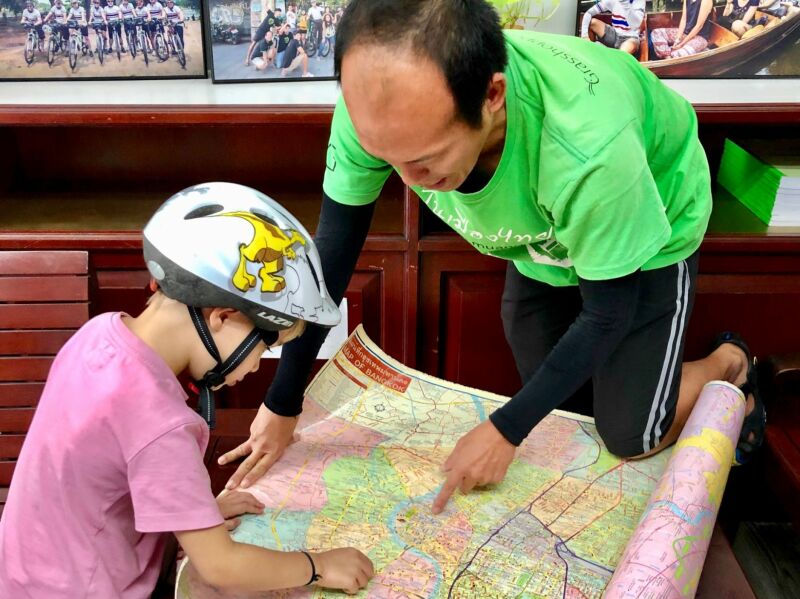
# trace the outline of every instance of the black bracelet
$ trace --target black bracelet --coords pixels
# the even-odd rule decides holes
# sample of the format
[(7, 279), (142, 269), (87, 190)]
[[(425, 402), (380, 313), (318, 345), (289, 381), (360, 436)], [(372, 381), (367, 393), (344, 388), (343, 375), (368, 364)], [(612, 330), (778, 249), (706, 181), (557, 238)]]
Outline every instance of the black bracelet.
[(300, 552), (304, 554), (308, 559), (311, 565), (312, 573), (310, 579), (305, 586), (311, 585), (318, 581), (323, 575), (317, 573), (314, 561), (309, 553), (301, 550)]

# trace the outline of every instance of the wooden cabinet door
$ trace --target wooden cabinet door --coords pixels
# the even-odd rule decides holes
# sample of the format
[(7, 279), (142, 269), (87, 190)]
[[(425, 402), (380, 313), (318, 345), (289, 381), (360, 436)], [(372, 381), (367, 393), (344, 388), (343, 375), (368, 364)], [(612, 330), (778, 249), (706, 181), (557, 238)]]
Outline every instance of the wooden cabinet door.
[(800, 351), (800, 247), (797, 242), (730, 240), (709, 240), (702, 246), (695, 304), (689, 327), (685, 356), (689, 361), (707, 355), (712, 340), (721, 332), (727, 330), (738, 332), (744, 338), (755, 355), (765, 357), (770, 354), (780, 354)]
[(521, 388), (520, 378), (503, 332), (500, 309), (506, 266), (505, 261), (481, 255), (470, 248), (464, 251), (427, 252), (420, 256), (420, 292), (418, 342), (419, 367), (427, 373), (461, 384), (505, 395), (512, 395)]

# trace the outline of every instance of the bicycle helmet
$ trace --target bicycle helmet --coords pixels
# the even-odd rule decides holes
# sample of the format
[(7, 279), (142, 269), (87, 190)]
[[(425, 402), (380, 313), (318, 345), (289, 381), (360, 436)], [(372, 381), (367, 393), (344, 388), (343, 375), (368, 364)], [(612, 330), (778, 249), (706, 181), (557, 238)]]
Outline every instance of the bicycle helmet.
[[(193, 323), (207, 350), (217, 363), (200, 381), (200, 411), (213, 429), (215, 419), (212, 389), (224, 383), (225, 376), (244, 360), (258, 341), (263, 339), (270, 346), (277, 338), (277, 331), (289, 328), (300, 319), (326, 327), (336, 326), (341, 317), (324, 284), (319, 256), (311, 237), (299, 221), (275, 201), (254, 189), (238, 184), (215, 182), (201, 184), (182, 190), (167, 200), (150, 219), (143, 231), (144, 257), (149, 271), (165, 295), (188, 306)], [(237, 309), (252, 320), (256, 328), (226, 360), (221, 358), (201, 312), (202, 307), (225, 307)]]
[(277, 330), (288, 328), (300, 319), (326, 327), (336, 326), (340, 319), (339, 310), (330, 297), (324, 283), (319, 256), (311, 237), (301, 223), (274, 200), (251, 188), (235, 183), (203, 183), (180, 191), (165, 202), (152, 217), (144, 229), (144, 255), (148, 269), (166, 296), (191, 306), (202, 307), (230, 307), (244, 312), (260, 329)]

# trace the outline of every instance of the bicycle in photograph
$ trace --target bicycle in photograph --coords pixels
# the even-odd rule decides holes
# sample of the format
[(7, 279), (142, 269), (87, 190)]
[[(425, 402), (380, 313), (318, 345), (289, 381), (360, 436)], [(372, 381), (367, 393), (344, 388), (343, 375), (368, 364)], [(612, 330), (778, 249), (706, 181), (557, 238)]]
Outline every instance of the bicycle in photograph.
[(144, 18), (138, 16), (135, 20), (137, 46), (142, 54), (145, 65), (149, 66), (149, 59), (148, 55), (150, 50), (149, 45), (149, 39), (146, 31)]
[(88, 49), (84, 41), (83, 36), (80, 30), (80, 26), (78, 22), (74, 20), (70, 20), (68, 23), (69, 32), (70, 32), (68, 44), (69, 65), (73, 72), (76, 68), (79, 54), (84, 56), (88, 53)]
[(313, 57), (317, 51), (317, 44), (315, 38), (317, 34), (316, 31), (317, 26), (315, 25), (313, 20), (309, 20), (307, 31), (303, 45), (303, 48), (306, 54), (309, 58)]
[(185, 52), (180, 38), (175, 28), (175, 25), (183, 24), (183, 21), (179, 21), (173, 24), (168, 22), (165, 23), (167, 46), (171, 54), (177, 56), (179, 62), (182, 68), (185, 68), (186, 62)]
[(38, 35), (35, 25), (28, 23), (25, 24), (26, 34), (26, 42), (24, 48), (24, 56), (25, 60), (28, 65), (33, 64), (35, 53), (39, 46)]
[(45, 30), (48, 35), (47, 48), (48, 46), (47, 59), (48, 65), (52, 66), (56, 55), (64, 49), (62, 34), (61, 32), (65, 25), (57, 23), (51, 26), (45, 25)]
[(104, 34), (105, 30), (105, 25), (101, 22), (93, 22), (92, 26), (95, 31), (95, 47), (97, 58), (102, 66), (104, 62), (105, 50), (105, 38)]
[(156, 30), (153, 36), (152, 41), (153, 51), (161, 62), (166, 61), (169, 55), (169, 51), (164, 36), (164, 22), (160, 20), (155, 22)]
[[(121, 61), (121, 41), (119, 33), (119, 27), (114, 27), (112, 22), (108, 26), (110, 38), (109, 42), (112, 53), (115, 53), (119, 61)], [(110, 33), (113, 32), (113, 35)]]
[(128, 50), (130, 53), (133, 60), (136, 56), (136, 29), (135, 20), (132, 18), (123, 19), (123, 26), (128, 45)]
[(327, 31), (323, 35), (319, 45), (318, 51), (321, 57), (327, 57), (332, 49), (332, 45), (331, 41), (335, 32), (333, 26), (330, 26)]

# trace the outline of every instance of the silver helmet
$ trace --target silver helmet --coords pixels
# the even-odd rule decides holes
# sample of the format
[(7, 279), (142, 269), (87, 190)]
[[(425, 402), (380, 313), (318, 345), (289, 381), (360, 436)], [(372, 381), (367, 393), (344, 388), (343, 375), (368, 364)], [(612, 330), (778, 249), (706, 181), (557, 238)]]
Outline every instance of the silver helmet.
[(319, 256), (311, 237), (299, 221), (273, 199), (254, 189), (233, 183), (213, 182), (201, 184), (182, 190), (167, 200), (151, 218), (144, 230), (144, 254), (147, 267), (166, 296), (191, 306), (235, 308), (249, 316), (258, 328), (269, 330), (286, 329), (300, 319), (327, 327), (335, 326), (341, 317), (325, 286)]

